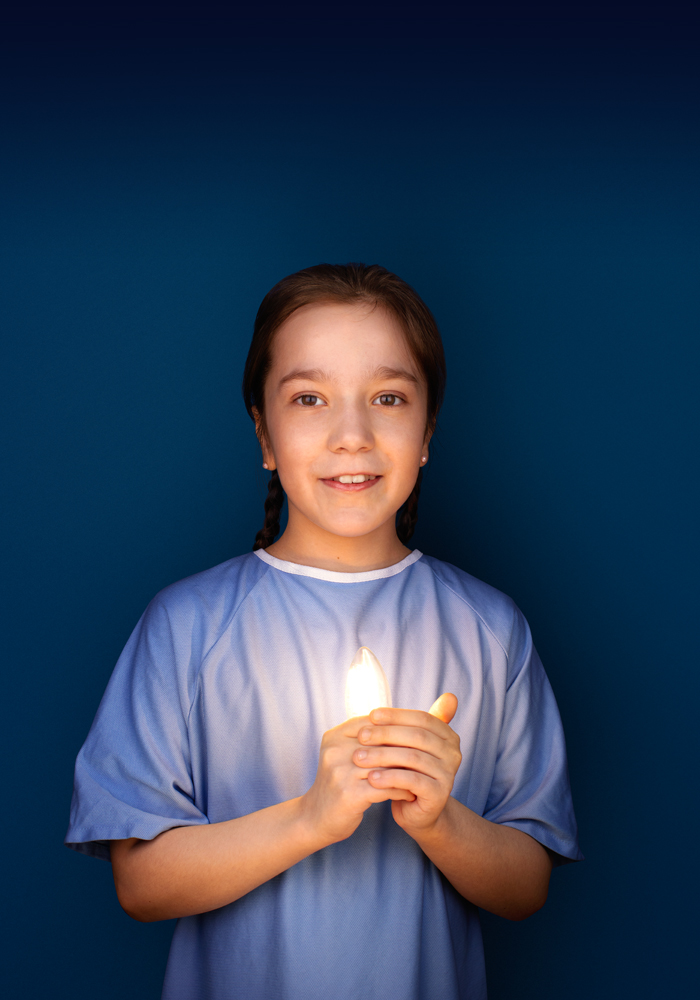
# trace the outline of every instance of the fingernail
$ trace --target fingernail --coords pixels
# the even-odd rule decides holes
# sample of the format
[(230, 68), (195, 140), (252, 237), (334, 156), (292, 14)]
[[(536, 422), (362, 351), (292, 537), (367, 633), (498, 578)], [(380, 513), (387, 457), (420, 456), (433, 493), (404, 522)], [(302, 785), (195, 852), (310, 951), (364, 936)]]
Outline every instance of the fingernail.
[(378, 780), (381, 776), (382, 772), (379, 770), (374, 771), (370, 772), (370, 777), (374, 780)]
[(380, 710), (374, 710), (370, 713), (371, 715), (372, 721), (377, 722), (384, 722), (387, 717), (386, 713), (385, 713)]
[(371, 729), (367, 728), (361, 731), (359, 735), (359, 739), (363, 741), (368, 741), (371, 737), (372, 733)]
[(365, 759), (369, 753), (365, 750), (360, 750), (356, 752), (356, 758), (359, 759)]

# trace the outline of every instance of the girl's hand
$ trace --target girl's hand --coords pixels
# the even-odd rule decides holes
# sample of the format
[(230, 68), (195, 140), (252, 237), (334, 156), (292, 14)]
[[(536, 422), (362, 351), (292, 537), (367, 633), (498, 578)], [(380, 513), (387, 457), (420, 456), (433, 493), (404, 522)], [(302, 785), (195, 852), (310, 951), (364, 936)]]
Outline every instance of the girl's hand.
[(450, 796), (456, 773), (461, 763), (460, 738), (448, 725), (456, 711), (458, 703), (455, 694), (445, 693), (434, 703), (429, 712), (392, 708), (374, 709), (369, 716), (371, 724), (358, 726), (358, 738), (363, 747), (354, 752), (353, 759), (359, 768), (368, 769), (368, 783), (375, 789), (405, 790), (409, 795), (400, 797), (393, 794), (392, 813), (395, 820), (409, 835), (424, 833), (435, 826)]
[(358, 766), (353, 756), (362, 747), (357, 738), (360, 730), (373, 728), (369, 716), (352, 718), (324, 733), (321, 744), (318, 769), (314, 783), (300, 800), (302, 814), (310, 829), (327, 844), (344, 840), (357, 829), (367, 808), (373, 803), (389, 800), (412, 800), (415, 795), (404, 787), (392, 787), (391, 781), (384, 781), (381, 786), (369, 783), (367, 766)]

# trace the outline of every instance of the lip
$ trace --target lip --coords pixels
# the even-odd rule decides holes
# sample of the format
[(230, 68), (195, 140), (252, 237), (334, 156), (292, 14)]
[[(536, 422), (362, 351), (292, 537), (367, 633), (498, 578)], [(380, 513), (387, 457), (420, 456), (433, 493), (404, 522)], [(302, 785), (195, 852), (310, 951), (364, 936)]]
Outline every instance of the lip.
[[(357, 492), (374, 486), (383, 478), (377, 474), (373, 480), (367, 480), (362, 483), (352, 483), (346, 484), (338, 482), (334, 478), (327, 479), (323, 478), (320, 481), (331, 488), (344, 492)], [(339, 475), (374, 475), (370, 473), (361, 473), (342, 473)]]

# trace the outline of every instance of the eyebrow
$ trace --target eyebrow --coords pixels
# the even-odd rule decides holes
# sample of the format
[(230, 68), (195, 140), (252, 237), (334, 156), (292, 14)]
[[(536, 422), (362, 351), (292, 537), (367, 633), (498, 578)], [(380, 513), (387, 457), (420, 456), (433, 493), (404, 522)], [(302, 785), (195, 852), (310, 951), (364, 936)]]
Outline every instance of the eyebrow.
[[(296, 369), (281, 378), (278, 384), (279, 388), (290, 382), (299, 381), (315, 382), (320, 383), (324, 382), (331, 383), (339, 381), (337, 377), (320, 369)], [(367, 372), (367, 377), (372, 381), (376, 381), (388, 379), (397, 379), (420, 385), (420, 380), (414, 373), (407, 369), (384, 366), (380, 366)]]

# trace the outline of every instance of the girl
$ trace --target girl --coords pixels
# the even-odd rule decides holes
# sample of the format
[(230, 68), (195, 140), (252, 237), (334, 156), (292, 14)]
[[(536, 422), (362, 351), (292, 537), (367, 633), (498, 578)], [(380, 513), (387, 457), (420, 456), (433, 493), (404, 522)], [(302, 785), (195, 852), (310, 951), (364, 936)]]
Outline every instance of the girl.
[[(518, 920), (544, 905), (552, 864), (580, 859), (557, 706), (522, 615), (507, 597), (459, 569), (407, 548), (416, 520), (421, 478), (443, 394), (446, 367), (435, 319), (411, 287), (379, 266), (349, 265), (312, 267), (282, 280), (265, 298), (258, 313), (242, 386), (270, 477), (264, 525), (251, 552), (167, 588), (147, 608), (117, 665), (78, 762), (68, 846), (112, 861), (119, 902), (138, 921), (178, 918), (162, 993), (165, 1000), (287, 1000), (380, 998), (384, 1000), (472, 1000), (486, 996), (478, 907)], [(395, 706), (344, 721), (344, 682), (353, 656), (362, 644), (375, 651), (387, 675)], [(276, 542), (284, 490), (288, 498), (288, 526)]]

